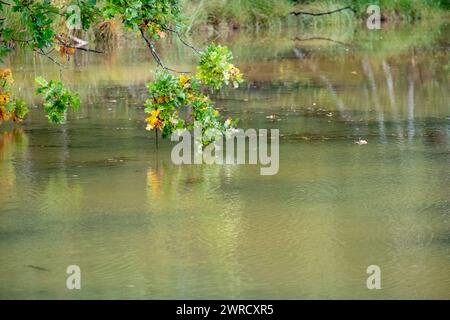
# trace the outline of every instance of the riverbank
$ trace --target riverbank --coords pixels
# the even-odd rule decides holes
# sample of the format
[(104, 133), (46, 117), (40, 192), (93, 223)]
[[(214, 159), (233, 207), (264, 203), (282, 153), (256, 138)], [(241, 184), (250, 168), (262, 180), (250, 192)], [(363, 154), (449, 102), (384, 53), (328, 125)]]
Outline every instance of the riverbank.
[[(187, 17), (185, 21), (187, 30), (191, 31), (208, 28), (222, 29), (263, 28), (293, 23), (308, 24), (314, 23), (337, 24), (350, 20), (363, 21), (367, 16), (366, 9), (375, 1), (365, 0), (353, 1), (350, 5), (348, 1), (331, 1), (327, 0), (310, 2), (299, 0), (257, 0), (251, 1), (229, 0), (181, 0), (184, 15)], [(381, 9), (381, 14), (383, 22), (406, 21), (414, 21), (448, 15), (450, 7), (442, 2), (427, 0), (423, 1), (413, 0), (394, 1), (382, 0), (377, 2)]]
[[(181, 15), (182, 32), (194, 36), (200, 33), (205, 33), (213, 37), (225, 35), (234, 30), (258, 31), (264, 29), (284, 30), (288, 26), (307, 32), (313, 27), (332, 27), (339, 30), (343, 28), (352, 29), (359, 24), (363, 24), (367, 18), (367, 7), (376, 1), (368, 0), (349, 1), (341, 0), (322, 0), (316, 1), (292, 0), (180, 0)], [(408, 23), (414, 23), (420, 21), (436, 21), (445, 19), (450, 17), (450, 5), (440, 1), (424, 0), (403, 0), (397, 1), (379, 0), (382, 22), (387, 24)], [(124, 29), (119, 17), (111, 20), (98, 19), (87, 32), (79, 30), (76, 35), (84, 39), (95, 41), (97, 45), (113, 43), (124, 36)], [(3, 27), (12, 30), (11, 39), (23, 38), (23, 33), (27, 31), (27, 27), (23, 25), (17, 13), (13, 13), (9, 7), (3, 7)], [(23, 43), (11, 41), (6, 45), (11, 48), (20, 47)], [(59, 33), (65, 32), (64, 25), (61, 23)]]

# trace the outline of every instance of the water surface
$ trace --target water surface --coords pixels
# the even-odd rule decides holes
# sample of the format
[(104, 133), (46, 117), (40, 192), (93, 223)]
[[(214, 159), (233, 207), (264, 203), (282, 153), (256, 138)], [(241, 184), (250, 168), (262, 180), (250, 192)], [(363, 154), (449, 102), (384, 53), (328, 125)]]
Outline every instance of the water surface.
[[(356, 30), (341, 32), (332, 29), (314, 30), (307, 34), (296, 30), (267, 31), (256, 34), (239, 33), (212, 39), (231, 47), (247, 81), (237, 90), (226, 90), (216, 94), (215, 101), (224, 116), (238, 117), (242, 128), (280, 128), (280, 171), (275, 176), (261, 176), (257, 165), (174, 166), (170, 161), (171, 141), (160, 141), (156, 149), (154, 133), (144, 131), (145, 82), (152, 78), (151, 70), (155, 67), (146, 48), (137, 41), (122, 41), (119, 49), (104, 55), (79, 54), (61, 78), (82, 95), (82, 108), (68, 115), (67, 125), (49, 125), (33, 91), (33, 77), (59, 78), (59, 70), (47, 60), (20, 51), (9, 60), (16, 78), (16, 92), (36, 106), (22, 126), (0, 126), (0, 298), (65, 299), (93, 298), (178, 299), (216, 298), (257, 299), (307, 299), (311, 298), (392, 299), (450, 298), (450, 173), (449, 26), (443, 23), (389, 28), (374, 32)], [(160, 48), (167, 63), (181, 70), (195, 70), (195, 54), (172, 40)], [(78, 264), (82, 271), (82, 290), (72, 292), (65, 287), (67, 265)], [(382, 269), (382, 290), (366, 289), (366, 268), (374, 263)], [(193, 37), (199, 46), (211, 39)], [(369, 142), (361, 147), (354, 143), (361, 137)]]

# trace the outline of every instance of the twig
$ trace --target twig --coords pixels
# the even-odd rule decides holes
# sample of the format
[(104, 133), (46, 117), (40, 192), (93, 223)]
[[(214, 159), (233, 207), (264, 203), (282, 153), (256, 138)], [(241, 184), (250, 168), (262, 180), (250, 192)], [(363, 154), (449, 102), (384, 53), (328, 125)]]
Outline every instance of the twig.
[(310, 12), (298, 11), (293, 11), (289, 13), (292, 14), (296, 16), (301, 15), (305, 15), (318, 16), (327, 15), (343, 11), (348, 9), (356, 13), (356, 10), (351, 7), (352, 6), (349, 6), (345, 7), (333, 10), (332, 11), (315, 13)]
[(150, 21), (157, 24), (164, 30), (176, 34), (180, 41), (186, 46), (190, 48), (198, 54), (202, 53), (199, 50), (182, 38), (179, 32), (179, 31), (176, 30), (164, 25), (159, 23), (158, 21), (151, 19)]
[(351, 47), (353, 45), (345, 43), (340, 41), (329, 38), (323, 37), (317, 37), (303, 38), (295, 37), (295, 38), (291, 40), (300, 42), (303, 41), (320, 40), (328, 41), (332, 42), (345, 46)]
[(96, 50), (94, 49), (84, 48), (80, 46), (83, 46), (89, 43), (87, 42), (72, 36), (69, 36), (80, 44), (76, 45), (71, 45), (65, 42), (61, 37), (62, 36), (57, 35), (56, 38), (60, 44), (64, 46), (64, 47), (71, 48), (83, 51), (97, 53), (104, 53), (106, 52)]
[(1, 43), (15, 42), (28, 43), (32, 42), (32, 40), (30, 40), (16, 39), (13, 38), (8, 41), (4, 40), (0, 40)]
[(143, 28), (140, 28), (140, 32), (147, 45), (150, 49), (152, 55), (160, 67), (167, 71), (170, 71), (178, 73), (191, 73), (189, 72), (178, 71), (170, 68), (164, 65), (155, 48), (153, 44), (147, 37)]
[(6, 5), (10, 6), (11, 4), (0, 0), (0, 3)]
[(180, 36), (179, 32), (176, 32), (177, 35), (180, 41), (186, 46), (190, 48), (195, 52), (198, 54), (201, 54), (200, 50), (199, 50), (192, 45), (187, 42)]
[(175, 30), (165, 26), (161, 25), (161, 27), (165, 30), (173, 33), (176, 34), (178, 38), (183, 44), (191, 49), (198, 54), (202, 53), (200, 51), (200, 50), (195, 47), (187, 42), (187, 41), (182, 38), (179, 32), (180, 31)]
[(168, 69), (162, 62), (153, 45), (150, 41), (146, 36), (145, 34), (145, 30), (142, 28), (140, 28), (140, 32), (148, 47), (150, 48), (152, 56), (154, 57), (158, 64), (159, 65), (164, 69), (166, 70)]
[(106, 52), (104, 51), (102, 51), (94, 49), (89, 48), (77, 47), (67, 46), (70, 48), (74, 48), (74, 49), (83, 51), (88, 52), (103, 54)]
[(67, 46), (65, 46), (69, 48), (74, 48), (74, 49), (83, 51), (97, 53), (103, 54), (106, 52), (93, 49), (87, 48), (78, 47)]
[(56, 64), (61, 68), (67, 68), (66, 65), (60, 63), (50, 56), (49, 55), (53, 50), (53, 49), (46, 53), (43, 49), (38, 49), (40, 50), (34, 49), (35, 53), (36, 51), (37, 53), (47, 57), (50, 60)]
[(67, 48), (72, 48), (78, 50), (89, 52), (97, 53), (101, 53), (102, 54), (106, 52), (102, 51), (101, 51), (93, 49), (80, 47), (70, 45), (62, 41), (58, 38), (58, 42), (63, 46)]

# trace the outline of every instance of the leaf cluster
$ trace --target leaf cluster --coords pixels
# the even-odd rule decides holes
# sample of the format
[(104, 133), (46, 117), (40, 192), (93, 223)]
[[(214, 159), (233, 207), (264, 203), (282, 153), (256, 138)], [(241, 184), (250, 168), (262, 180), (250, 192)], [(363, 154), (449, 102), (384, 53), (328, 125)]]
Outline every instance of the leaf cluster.
[[(145, 107), (145, 112), (151, 115), (146, 119), (147, 125), (146, 130), (160, 129), (163, 133), (163, 137), (167, 137), (178, 129), (190, 130), (197, 126), (201, 126), (203, 131), (212, 130), (225, 134), (236, 125), (236, 121), (229, 118), (224, 122), (220, 121), (219, 112), (214, 106), (208, 96), (201, 91), (205, 88), (205, 77), (201, 77), (202, 83), (198, 78), (198, 74), (193, 77), (187, 76), (182, 74), (177, 77), (165, 71), (157, 74), (156, 79), (152, 82), (147, 83), (149, 97), (146, 102)], [(229, 78), (225, 82), (223, 72), (217, 73), (209, 72), (207, 84), (211, 85), (214, 88), (219, 88), (225, 83), (233, 81), (242, 81), (242, 76), (239, 71), (240, 78)], [(225, 60), (220, 58), (207, 63), (211, 70), (222, 70), (216, 64), (225, 61), (229, 65), (232, 58), (231, 54), (226, 47), (220, 47), (219, 53), (226, 53), (228, 54)], [(215, 137), (207, 137), (201, 142), (205, 145), (211, 143)], [(211, 49), (205, 54), (210, 55), (213, 49)]]
[(179, 16), (180, 12), (177, 0), (106, 0), (102, 11), (105, 19), (110, 19), (117, 15), (122, 16), (122, 22), (127, 29), (137, 31), (140, 29), (145, 29), (151, 33), (152, 37), (159, 39), (161, 36), (161, 29), (168, 25), (177, 21)]
[(67, 110), (70, 108), (75, 111), (80, 107), (80, 99), (78, 93), (75, 93), (66, 88), (62, 82), (58, 80), (53, 80), (47, 81), (42, 77), (38, 77), (34, 80), (38, 85), (36, 92), (42, 96), (44, 101), (44, 108), (50, 123), (63, 124), (65, 121)]
[(232, 83), (236, 89), (243, 80), (243, 76), (239, 69), (232, 64), (233, 56), (227, 47), (219, 45), (210, 44), (201, 55), (196, 76), (198, 80), (205, 84), (210, 86), (214, 89), (219, 89), (225, 84)]
[(14, 81), (11, 70), (9, 69), (4, 69), (0, 71), (0, 122), (10, 120), (14, 122), (18, 122), (22, 121), (28, 112), (28, 109), (25, 102), (18, 98), (11, 98), (11, 88)]

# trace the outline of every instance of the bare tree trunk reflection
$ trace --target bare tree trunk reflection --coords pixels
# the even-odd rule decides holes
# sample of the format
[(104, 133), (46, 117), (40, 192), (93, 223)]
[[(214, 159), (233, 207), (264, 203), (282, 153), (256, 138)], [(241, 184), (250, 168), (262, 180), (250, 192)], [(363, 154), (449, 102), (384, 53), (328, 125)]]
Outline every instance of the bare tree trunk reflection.
[(396, 123), (397, 133), (398, 138), (401, 143), (403, 143), (403, 130), (400, 124), (399, 123), (399, 115), (395, 97), (394, 88), (394, 83), (390, 67), (384, 59), (382, 63), (384, 73), (385, 73), (388, 92), (390, 102), (393, 121)]
[(415, 134), (414, 121), (414, 90), (415, 92), (414, 83), (414, 65), (412, 65), (411, 72), (408, 78), (408, 93), (407, 104), (408, 110), (407, 108), (408, 130), (408, 142), (411, 144)]
[(373, 71), (367, 58), (365, 58), (362, 63), (364, 72), (369, 82), (369, 86), (371, 91), (372, 98), (374, 107), (377, 114), (377, 118), (379, 126), (380, 139), (384, 144), (386, 141), (386, 137), (384, 119), (384, 113), (380, 106), (380, 101), (379, 103), (377, 88), (374, 77)]
[(342, 100), (338, 97), (336, 91), (331, 82), (326, 76), (320, 74), (320, 71), (318, 67), (315, 63), (311, 62), (308, 63), (308, 64), (311, 71), (315, 73), (319, 73), (319, 77), (321, 81), (325, 84), (327, 91), (331, 94), (337, 105), (340, 114), (343, 119), (350, 121), (351, 119), (346, 107)]

